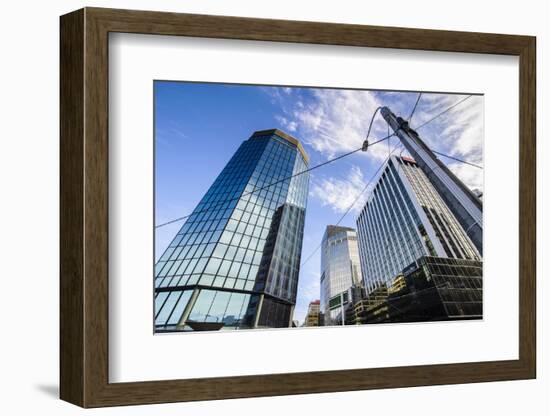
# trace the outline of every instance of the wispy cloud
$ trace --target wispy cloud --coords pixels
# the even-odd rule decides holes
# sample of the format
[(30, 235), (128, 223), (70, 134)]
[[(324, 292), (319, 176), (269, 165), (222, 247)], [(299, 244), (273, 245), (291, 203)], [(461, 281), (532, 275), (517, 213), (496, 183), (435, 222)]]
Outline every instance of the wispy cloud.
[[(294, 133), (315, 152), (325, 159), (359, 148), (364, 141), (371, 118), (378, 106), (389, 106), (394, 113), (408, 119), (419, 93), (326, 89), (300, 89), (284, 91), (288, 88), (269, 88), (269, 94), (279, 106), (281, 113), (276, 118), (282, 128)], [(419, 130), (422, 139), (435, 150), (478, 164), (483, 163), (483, 96), (473, 96)], [(365, 183), (363, 173), (356, 165), (346, 179), (326, 178), (321, 177), (312, 186), (311, 195), (336, 212), (343, 212), (351, 203)], [(465, 95), (428, 93), (423, 94), (411, 122), (412, 127), (419, 126), (466, 97)], [(454, 173), (470, 187), (483, 190), (483, 179), (482, 170), (447, 159), (441, 158)], [(381, 116), (376, 115), (370, 137), (371, 142), (387, 135), (388, 131), (387, 125)], [(386, 145), (379, 145), (370, 147), (366, 156), (377, 165), (385, 159), (388, 153)]]
[(174, 139), (179, 140), (187, 140), (188, 137), (183, 128), (176, 122), (172, 122), (167, 126), (161, 128), (157, 127), (155, 134), (155, 139), (157, 143), (170, 146)]
[(317, 198), (323, 206), (328, 206), (336, 213), (343, 213), (347, 211), (357, 198), (357, 201), (350, 210), (353, 213), (358, 213), (364, 204), (366, 199), (367, 192), (363, 192), (366, 184), (366, 181), (360, 168), (353, 164), (348, 173), (346, 178), (337, 178), (331, 177), (320, 178), (313, 183), (310, 193), (311, 196)]
[[(338, 154), (360, 148), (364, 140), (372, 114), (381, 103), (374, 93), (367, 91), (316, 89), (312, 91), (312, 99), (300, 107), (296, 106), (293, 112), (291, 121), (295, 121), (304, 141), (316, 151), (328, 157), (332, 157)], [(372, 132), (373, 137), (384, 135), (385, 124), (379, 116), (375, 121)], [(384, 153), (373, 147), (372, 154), (375, 158), (383, 158), (382, 154)]]
[(472, 190), (477, 189), (483, 191), (484, 187), (483, 180), (483, 171), (475, 167), (460, 163), (456, 163), (446, 164), (452, 172), (458, 177)]
[[(483, 96), (472, 96), (448, 112), (437, 118), (420, 131), (422, 138), (430, 145), (435, 147), (439, 146), (438, 150), (442, 150), (441, 146), (447, 149), (455, 156), (469, 157), (472, 162), (481, 164), (483, 147)], [(464, 99), (466, 96), (460, 96), (441, 94), (427, 94), (422, 96), (423, 103), (416, 114), (413, 126), (422, 124), (441, 112)]]
[(298, 125), (296, 121), (292, 121), (283, 116), (277, 115), (276, 114), (275, 118), (280, 124), (282, 128), (291, 132), (296, 132), (297, 128)]
[[(484, 112), (482, 96), (473, 96), (439, 117), (425, 127), (419, 130), (421, 137), (431, 148), (443, 153), (459, 158), (478, 165), (483, 165)], [(442, 94), (427, 94), (421, 98), (425, 100), (423, 105), (418, 112), (418, 119), (412, 125), (420, 125), (446, 109), (464, 99), (466, 96), (461, 96)], [(483, 190), (483, 170), (439, 156), (442, 161), (469, 187)]]
[(268, 86), (264, 87), (260, 87), (261, 90), (270, 97), (271, 103), (281, 106), (281, 110), (282, 108), (283, 112), (286, 106), (286, 101), (293, 92), (293, 88), (287, 87), (275, 87)]

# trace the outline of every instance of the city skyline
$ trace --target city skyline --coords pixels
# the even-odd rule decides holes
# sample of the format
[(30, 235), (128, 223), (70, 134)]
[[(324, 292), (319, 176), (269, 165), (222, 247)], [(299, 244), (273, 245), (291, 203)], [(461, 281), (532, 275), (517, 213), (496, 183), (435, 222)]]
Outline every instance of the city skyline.
[[(409, 114), (419, 93), (321, 89), (170, 82), (155, 82), (156, 136), (156, 224), (162, 223), (189, 213), (213, 180), (236, 147), (236, 142), (256, 130), (273, 127), (285, 130), (301, 140), (314, 165), (354, 146), (360, 147), (371, 115), (370, 108), (377, 104), (386, 104), (397, 112)], [(311, 259), (300, 272), (297, 303), (294, 318), (303, 321), (310, 301), (320, 297), (319, 274), (320, 254), (313, 252), (321, 240), (325, 225), (336, 223), (387, 154), (398, 142), (394, 137), (387, 145), (373, 146), (368, 154), (355, 154), (341, 162), (312, 173), (303, 243), (302, 259), (314, 253)], [(423, 129), (423, 138), (431, 144), (436, 143), (438, 150), (482, 163), (482, 146), (472, 138), (482, 129), (482, 97), (474, 96), (463, 105)], [(463, 98), (465, 94), (424, 94), (413, 119), (419, 124)], [(174, 224), (156, 230), (156, 261), (181, 224)], [(482, 190), (482, 176), (475, 169), (467, 170), (457, 163), (448, 166), (470, 185)], [(356, 228), (355, 218), (364, 201), (360, 200), (340, 224)], [(375, 120), (371, 137), (382, 137), (388, 130), (383, 118), (379, 117)], [(186, 183), (186, 193), (173, 196), (174, 185)], [(353, 119), (342, 117), (343, 112), (353, 115)], [(346, 139), (338, 140), (344, 133)]]

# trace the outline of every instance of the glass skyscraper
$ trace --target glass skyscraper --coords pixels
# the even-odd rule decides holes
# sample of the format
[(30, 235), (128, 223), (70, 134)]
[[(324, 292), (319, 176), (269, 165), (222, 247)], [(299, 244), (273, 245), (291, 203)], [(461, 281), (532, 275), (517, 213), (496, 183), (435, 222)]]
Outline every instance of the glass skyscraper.
[(351, 301), (348, 291), (352, 286), (361, 284), (361, 269), (358, 251), (357, 238), (355, 229), (347, 227), (328, 225), (323, 236), (321, 247), (321, 311), (324, 313), (324, 325), (342, 325), (345, 320), (344, 310), (347, 303)]
[(178, 232), (155, 266), (155, 331), (173, 331), (230, 328), (287, 327), (291, 325), (297, 290), (309, 178), (307, 172), (288, 180), (283, 179), (307, 169), (308, 157), (298, 140), (279, 130), (255, 131), (250, 138), (243, 142)]
[(382, 285), (391, 286), (393, 280), (403, 269), (423, 256), (428, 256), (458, 259), (482, 260), (480, 254), (455, 217), (425, 174), (413, 159), (404, 157), (391, 156), (357, 220), (360, 257), (364, 283), (367, 293)]

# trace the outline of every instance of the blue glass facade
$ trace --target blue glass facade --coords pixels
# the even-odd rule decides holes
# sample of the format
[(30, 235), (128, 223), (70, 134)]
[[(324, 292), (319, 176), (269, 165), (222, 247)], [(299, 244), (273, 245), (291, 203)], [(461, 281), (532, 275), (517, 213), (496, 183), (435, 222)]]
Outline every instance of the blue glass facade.
[(359, 250), (365, 288), (370, 292), (382, 285), (390, 286), (395, 278), (408, 265), (425, 256), (460, 259), (480, 260), (481, 256), (469, 238), (427, 177), (414, 160), (409, 158), (392, 156), (388, 161), (379, 178), (369, 198), (357, 219)]
[(321, 311), (324, 315), (324, 325), (342, 325), (345, 317), (344, 311), (348, 298), (347, 293), (349, 289), (362, 283), (362, 276), (358, 250), (357, 235), (356, 230), (352, 228), (333, 225), (327, 225), (321, 244), (321, 267), (320, 290), (321, 294), (320, 305)]
[(307, 156), (297, 140), (278, 130), (257, 131), (247, 140), (242, 143), (155, 265), (155, 329), (161, 331), (191, 330), (190, 324), (205, 322), (216, 323), (225, 328), (288, 327), (291, 321), (296, 297), (308, 186), (308, 173), (299, 175), (289, 180), (281, 180), (306, 169), (308, 163)]

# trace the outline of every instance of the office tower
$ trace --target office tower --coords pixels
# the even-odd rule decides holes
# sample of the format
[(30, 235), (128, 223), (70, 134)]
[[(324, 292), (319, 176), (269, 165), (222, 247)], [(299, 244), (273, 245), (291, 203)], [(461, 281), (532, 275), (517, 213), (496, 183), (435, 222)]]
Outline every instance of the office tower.
[(391, 156), (383, 170), (367, 202), (363, 208), (357, 220), (360, 256), (364, 282), (367, 293), (382, 285), (391, 286), (394, 278), (402, 272), (404, 268), (424, 256), (477, 260), (481, 260), (480, 254), (427, 176), (412, 158)]
[(321, 247), (321, 310), (324, 316), (324, 325), (343, 325), (345, 321), (345, 306), (350, 301), (348, 289), (361, 283), (361, 268), (359, 259), (356, 230), (352, 228), (328, 225), (323, 236)]
[(208, 190), (159, 260), (155, 269), (155, 330), (161, 331), (202, 330), (229, 328), (286, 327), (291, 325), (297, 290), (308, 187), (308, 174), (304, 173), (287, 180), (282, 180), (307, 169), (308, 157), (298, 140), (279, 130), (255, 131), (248, 140), (244, 141)]
[(483, 254), (483, 216), (481, 199), (464, 184), (445, 164), (440, 161), (426, 144), (422, 140), (416, 131), (411, 128), (406, 120), (396, 116), (386, 107), (382, 107), (381, 114), (395, 133), (431, 183), (463, 229), (479, 253)]
[(309, 327), (316, 326), (320, 326), (321, 322), (320, 317), (320, 300), (316, 300), (309, 303), (307, 314), (304, 321), (304, 326)]

